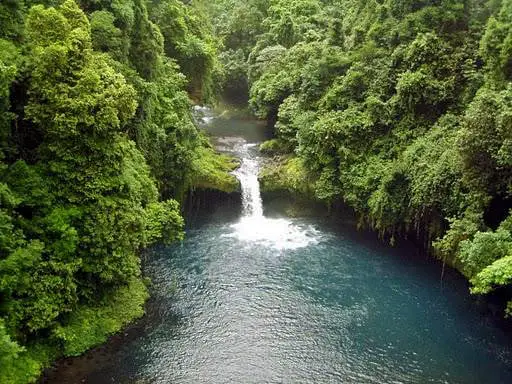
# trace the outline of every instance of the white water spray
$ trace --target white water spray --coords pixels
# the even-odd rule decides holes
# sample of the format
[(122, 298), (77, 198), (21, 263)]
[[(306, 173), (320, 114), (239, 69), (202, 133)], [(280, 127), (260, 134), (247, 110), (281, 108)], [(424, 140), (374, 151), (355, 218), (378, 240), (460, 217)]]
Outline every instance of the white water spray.
[(193, 107), (193, 114), (197, 124), (202, 125), (208, 125), (212, 122), (215, 117), (214, 113), (211, 108), (205, 106), (201, 106), (197, 105)]
[(243, 216), (246, 217), (263, 218), (263, 208), (258, 177), (259, 169), (259, 163), (257, 158), (251, 157), (250, 152), (251, 148), (255, 145), (248, 144), (244, 144), (240, 152), (242, 159), (241, 165), (234, 173), (240, 182), (242, 191), (243, 207)]
[(255, 148), (256, 144), (248, 144), (244, 142), (237, 145), (236, 152), (241, 159), (241, 166), (234, 173), (240, 182), (242, 191), (243, 211), (243, 215), (239, 222), (231, 226), (235, 231), (232, 236), (236, 237), (240, 240), (251, 244), (256, 243), (279, 249), (295, 249), (305, 247), (313, 243), (318, 243), (319, 232), (309, 225), (299, 225), (294, 223), (289, 219), (276, 219), (266, 218), (263, 213), (263, 208), (258, 175), (260, 167), (259, 160)]
[[(230, 225), (231, 233), (224, 235), (237, 238), (247, 246), (251, 247), (256, 244), (279, 249), (295, 249), (318, 243), (320, 236), (319, 232), (311, 225), (302, 223), (286, 218), (275, 219), (264, 217), (263, 207), (258, 176), (260, 168), (260, 160), (258, 156), (257, 144), (249, 143), (243, 138), (235, 136), (216, 137), (217, 148), (225, 152), (231, 153), (240, 158), (242, 165), (233, 173), (240, 182), (241, 187), (243, 208), (241, 219), (236, 224)], [(195, 106), (193, 111), (198, 124), (206, 129), (212, 124), (216, 116), (214, 111), (207, 107)]]

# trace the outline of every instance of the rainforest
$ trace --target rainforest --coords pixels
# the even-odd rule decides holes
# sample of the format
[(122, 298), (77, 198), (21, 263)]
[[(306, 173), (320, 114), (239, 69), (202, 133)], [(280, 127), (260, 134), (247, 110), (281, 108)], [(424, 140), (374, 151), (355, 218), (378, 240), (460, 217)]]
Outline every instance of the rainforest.
[[(250, 267), (267, 271), (276, 249), (298, 258), (292, 269), (304, 273), (327, 257), (331, 266), (306, 285), (314, 290), (319, 280), (318, 297), (324, 297), (331, 319), (345, 312), (332, 310), (346, 291), (328, 290), (345, 286), (348, 268), (341, 260), (350, 261), (350, 275), (365, 274), (368, 287), (382, 274), (401, 281), (402, 267), (377, 265), (380, 251), (364, 251), (351, 240), (348, 260), (342, 243), (318, 235), (323, 225), (267, 217), (265, 202), (276, 196), (304, 205), (309, 202), (323, 208), (314, 220), (354, 218), (351, 228), (378, 235), (382, 248), (411, 242), (432, 260), (424, 269), (439, 268), (441, 276), (457, 280), (477, 300), (492, 300), (493, 314), (510, 327), (512, 295), (512, 0), (2, 0), (0, 7), (0, 384), (34, 383), (57, 359), (82, 355), (157, 307), (145, 302), (183, 271), (182, 281), (205, 266), (190, 256), (205, 248), (208, 258), (238, 249), (245, 258), (223, 260), (237, 270), (218, 269), (224, 290), (237, 284), (238, 272)], [(488, 371), (502, 372), (486, 379), (478, 374), (405, 362), (401, 369), (379, 362), (387, 370), (374, 380), (363, 374), (369, 369), (363, 364), (357, 373), (337, 369), (333, 354), (326, 347), (325, 354), (333, 359), (333, 367), (316, 376), (291, 370), (275, 376), (249, 374), (254, 367), (209, 375), (200, 370), (190, 373), (190, 382), (322, 382), (451, 382), (471, 382), (505, 382), (512, 360), (499, 364), (489, 358)], [(191, 226), (193, 214), (226, 201), (243, 206), (241, 221), (234, 226), (237, 243), (224, 243), (235, 236), (228, 227)], [(453, 297), (428, 283), (415, 296), (427, 302)], [(135, 373), (122, 382), (188, 382), (173, 376), (145, 376), (135, 381)], [(385, 304), (394, 291), (390, 285), (366, 294)], [(183, 283), (184, 300), (190, 303), (215, 293), (188, 291)], [(297, 331), (294, 340), (311, 352), (318, 344)], [(370, 309), (352, 303), (350, 318), (364, 318)], [(286, 296), (271, 306), (301, 313)], [(435, 320), (437, 307), (426, 315), (434, 333), (445, 328)], [(239, 308), (228, 307), (232, 323), (250, 315)], [(279, 358), (295, 357), (280, 343)], [(500, 349), (512, 357), (512, 339)], [(201, 105), (232, 111), (221, 115)], [(281, 274), (268, 287), (284, 285)], [(211, 319), (204, 322), (197, 335), (210, 327)], [(369, 331), (364, 340), (380, 339)], [(257, 290), (243, 300), (264, 294)], [(158, 275), (166, 268), (179, 272)], [(287, 275), (295, 288), (299, 280)], [(412, 321), (401, 328), (420, 326)], [(390, 302), (388, 310), (401, 310)], [(169, 250), (162, 259), (159, 249)], [(192, 337), (183, 344), (195, 345)], [(129, 371), (127, 362), (119, 370)]]

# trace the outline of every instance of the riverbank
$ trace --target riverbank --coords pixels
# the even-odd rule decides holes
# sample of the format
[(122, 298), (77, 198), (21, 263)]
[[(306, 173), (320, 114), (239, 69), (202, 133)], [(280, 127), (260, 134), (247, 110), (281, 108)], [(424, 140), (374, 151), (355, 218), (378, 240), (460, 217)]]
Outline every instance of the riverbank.
[(140, 316), (132, 319), (121, 327), (101, 343), (85, 351), (81, 355), (61, 358), (57, 360), (47, 369), (43, 373), (39, 378), (38, 384), (52, 384), (79, 383), (84, 376), (90, 371), (90, 366), (101, 367), (113, 362), (108, 357), (112, 355), (127, 343), (141, 335), (149, 319), (148, 318), (146, 309), (148, 305), (151, 305), (151, 297), (148, 295), (147, 299), (140, 306), (143, 312)]
[[(277, 199), (282, 200), (291, 199), (288, 204), (287, 212), (294, 216), (308, 215), (308, 205), (312, 204), (323, 208), (327, 214), (333, 216), (340, 215), (344, 217), (353, 217), (355, 224), (358, 228), (375, 232), (372, 222), (367, 220), (363, 214), (338, 199), (339, 191), (331, 191), (327, 195), (323, 194), (322, 180), (314, 177), (304, 164), (301, 158), (288, 154), (277, 141), (273, 139), (260, 145), (266, 156), (259, 174), (262, 196), (267, 203)], [(419, 227), (413, 231), (398, 233), (377, 232), (383, 241), (392, 244), (406, 239), (413, 242), (428, 255), (435, 258), (443, 263), (443, 272), (446, 266), (455, 270), (469, 280), (468, 276), (463, 263), (456, 259), (456, 255), (446, 257), (436, 254), (436, 249), (430, 234), (423, 228)], [(507, 303), (510, 299), (510, 292), (506, 290), (501, 290), (490, 295), (480, 297), (481, 302), (487, 307), (488, 312), (495, 316), (501, 317), (506, 327), (512, 326), (512, 321), (508, 318), (506, 310)], [(438, 233), (441, 237), (444, 233)]]
[(71, 358), (82, 355), (89, 350), (106, 342), (110, 336), (116, 334), (144, 315), (144, 306), (149, 295), (145, 280), (141, 278), (134, 278), (126, 285), (114, 290), (93, 307), (85, 306), (79, 307), (70, 315), (66, 324), (56, 329), (53, 335), (36, 343), (28, 344), (26, 348), (20, 352), (14, 365), (2, 367), (3, 371), (2, 377), (6, 384), (17, 383), (29, 383), (37, 381), (51, 383), (45, 379), (46, 375), (44, 370), (52, 367), (57, 367), (64, 362), (63, 358)]
[[(26, 348), (19, 351), (15, 364), (2, 372), (8, 383), (27, 383), (37, 381), (48, 382), (48, 374), (56, 368), (75, 360), (69, 358), (80, 356), (90, 350), (95, 350), (112, 336), (123, 332), (145, 315), (145, 304), (149, 296), (147, 285), (151, 283), (140, 275), (131, 279), (128, 283), (112, 289), (92, 306), (78, 306), (66, 318), (64, 324), (56, 327), (48, 337), (41, 338), (37, 343), (29, 343)], [(182, 213), (193, 207), (197, 209), (206, 209), (205, 196), (214, 196), (219, 199), (235, 199), (240, 196), (240, 183), (231, 173), (240, 164), (234, 157), (216, 152), (208, 138), (201, 134), (201, 145), (194, 154), (189, 179), (182, 193)], [(161, 231), (165, 228), (154, 228), (154, 231)], [(56, 362), (54, 368), (44, 371)]]

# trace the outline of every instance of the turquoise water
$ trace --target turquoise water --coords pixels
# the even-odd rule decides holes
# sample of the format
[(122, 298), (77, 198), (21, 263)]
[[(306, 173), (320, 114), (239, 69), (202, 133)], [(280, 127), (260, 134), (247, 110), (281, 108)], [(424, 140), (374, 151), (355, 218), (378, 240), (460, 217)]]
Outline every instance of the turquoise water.
[(141, 334), (118, 349), (104, 366), (85, 375), (87, 383), (446, 383), (508, 383), (511, 376), (511, 344), (509, 339), (478, 313), (461, 280), (448, 274), (441, 289), (438, 268), (418, 256), (412, 249), (391, 250), (348, 229), (335, 231), (320, 223), (299, 220), (288, 222), (301, 231), (300, 248), (289, 241), (258, 244), (236, 233), (241, 229), (230, 224), (207, 223), (188, 231), (186, 241), (180, 246), (155, 250), (149, 257), (147, 272), (154, 280), (153, 298), (148, 319)]
[(146, 255), (145, 271), (153, 280), (153, 297), (148, 306), (148, 314), (135, 333), (99, 357), (89, 356), (70, 368), (63, 367), (49, 382), (68, 383), (394, 383), (512, 383), (512, 341), (509, 335), (496, 326), (490, 318), (480, 313), (477, 301), (469, 296), (466, 284), (457, 274), (450, 272), (440, 281), (441, 267), (412, 247), (389, 248), (370, 235), (354, 231), (350, 225), (328, 223), (325, 219), (290, 219), (268, 211), (261, 203), (256, 175), (261, 162), (251, 137), (237, 139), (221, 138), (220, 142), (226, 144), (244, 160), (237, 174), (243, 186), (244, 208), (239, 218), (234, 219), (221, 208), (213, 216), (198, 218), (190, 223), (185, 242), (166, 248), (156, 248)]

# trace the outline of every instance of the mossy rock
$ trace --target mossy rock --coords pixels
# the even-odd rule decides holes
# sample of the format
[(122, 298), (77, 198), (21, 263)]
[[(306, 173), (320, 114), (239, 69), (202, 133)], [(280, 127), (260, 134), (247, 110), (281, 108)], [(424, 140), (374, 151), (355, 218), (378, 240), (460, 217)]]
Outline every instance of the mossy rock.
[(202, 147), (197, 150), (198, 156), (194, 159), (192, 176), (191, 181), (191, 189), (210, 189), (228, 193), (240, 192), (240, 184), (236, 177), (230, 173), (240, 166), (240, 161), (233, 157), (215, 152), (214, 148), (206, 147)]
[(262, 153), (268, 155), (282, 155), (289, 154), (292, 150), (289, 144), (280, 139), (272, 139), (262, 143), (259, 148)]
[(272, 159), (268, 159), (262, 168), (259, 175), (260, 186), (262, 194), (281, 192), (285, 192), (311, 199), (315, 199), (313, 191), (314, 191), (312, 179), (308, 173), (301, 159), (296, 157), (276, 157)]

